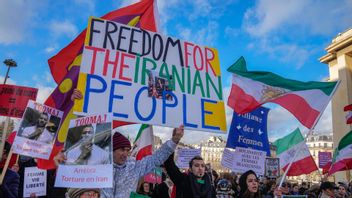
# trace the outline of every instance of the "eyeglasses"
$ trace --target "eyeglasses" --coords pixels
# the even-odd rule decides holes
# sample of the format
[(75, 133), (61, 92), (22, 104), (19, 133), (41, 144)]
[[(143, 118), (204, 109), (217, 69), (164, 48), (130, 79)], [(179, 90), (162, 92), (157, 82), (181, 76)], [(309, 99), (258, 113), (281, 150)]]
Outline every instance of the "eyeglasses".
[(99, 197), (100, 194), (97, 192), (87, 191), (89, 192), (84, 192), (80, 195), (86, 197), (91, 197), (95, 198)]

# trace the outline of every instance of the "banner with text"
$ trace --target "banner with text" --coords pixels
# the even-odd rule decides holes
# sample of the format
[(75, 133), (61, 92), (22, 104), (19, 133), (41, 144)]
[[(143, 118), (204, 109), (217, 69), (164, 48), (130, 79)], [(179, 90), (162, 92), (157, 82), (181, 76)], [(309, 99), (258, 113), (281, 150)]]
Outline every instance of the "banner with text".
[(260, 175), (264, 175), (265, 167), (264, 162), (265, 164), (266, 152), (262, 151), (254, 150), (253, 149), (237, 147), (235, 151), (235, 154), (233, 159), (234, 161), (232, 170), (235, 172), (243, 173), (249, 170), (253, 170), (258, 176)]
[(112, 118), (111, 114), (96, 114), (71, 120), (65, 144), (65, 155), (67, 159), (64, 163), (59, 165), (55, 182), (56, 187), (87, 188), (111, 188), (113, 180), (112, 175), (113, 175), (112, 168), (113, 170), (112, 161), (112, 142), (111, 138)]
[(59, 128), (63, 117), (63, 112), (57, 109), (29, 100), (27, 107), (24, 113), (17, 133), (12, 147), (14, 153), (22, 155), (30, 156), (35, 158), (48, 159), (51, 153), (53, 145), (55, 141), (57, 134)]
[(0, 116), (6, 116), (20, 118), (22, 117), (27, 105), (28, 101), (31, 100), (35, 101), (37, 96), (38, 89), (29, 87), (18, 86), (14, 85), (0, 84)]
[(258, 107), (258, 108), (249, 113), (243, 114), (238, 114), (234, 111), (230, 129), (229, 133), (226, 147), (235, 149), (236, 147), (251, 148), (257, 150), (265, 151), (267, 156), (270, 156), (270, 150), (267, 132), (267, 117), (269, 109), (262, 107)]
[(185, 168), (185, 169), (189, 168), (189, 163), (192, 158), (196, 156), (201, 156), (201, 150), (199, 149), (178, 149), (177, 152), (177, 159), (176, 163), (179, 168)]
[(26, 167), (25, 170), (24, 176), (23, 193), (23, 197), (31, 197), (32, 194), (35, 194), (36, 197), (45, 196), (46, 196), (47, 178), (47, 174), (46, 170), (39, 169), (36, 167)]
[(112, 112), (115, 120), (173, 127), (177, 127), (182, 123), (186, 129), (214, 132), (221, 132), (226, 133), (226, 121), (218, 53), (216, 49), (202, 46), (156, 33), (106, 20), (91, 18), (88, 25), (78, 84), (78, 88), (83, 94), (83, 100), (75, 100), (74, 111), (92, 113)]

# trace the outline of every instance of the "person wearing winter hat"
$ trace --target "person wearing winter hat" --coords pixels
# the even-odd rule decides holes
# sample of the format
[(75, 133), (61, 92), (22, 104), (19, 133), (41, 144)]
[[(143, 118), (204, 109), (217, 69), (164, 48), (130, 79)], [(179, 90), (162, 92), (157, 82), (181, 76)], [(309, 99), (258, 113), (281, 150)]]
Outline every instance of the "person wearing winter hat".
[(259, 182), (258, 178), (256, 174), (253, 170), (250, 170), (242, 174), (239, 180), (240, 190), (240, 197), (243, 198), (261, 198), (262, 196), (259, 190)]
[(156, 151), (152, 154), (138, 161), (135, 159), (130, 157), (129, 154), (131, 149), (131, 145), (128, 139), (118, 132), (113, 135), (113, 155), (114, 165), (113, 170), (114, 174), (113, 177), (114, 179), (113, 188), (106, 188), (102, 189), (101, 194), (101, 198), (111, 198), (109, 197), (122, 198), (129, 197), (131, 193), (137, 189), (138, 182), (139, 178), (145, 175), (153, 170), (158, 166), (164, 163), (164, 162), (174, 151), (178, 143), (182, 139), (184, 132), (184, 128), (182, 124), (180, 127), (173, 130), (173, 134), (171, 140), (166, 142)]
[(69, 188), (66, 194), (66, 198), (99, 198), (100, 196), (100, 191), (99, 189), (89, 188)]

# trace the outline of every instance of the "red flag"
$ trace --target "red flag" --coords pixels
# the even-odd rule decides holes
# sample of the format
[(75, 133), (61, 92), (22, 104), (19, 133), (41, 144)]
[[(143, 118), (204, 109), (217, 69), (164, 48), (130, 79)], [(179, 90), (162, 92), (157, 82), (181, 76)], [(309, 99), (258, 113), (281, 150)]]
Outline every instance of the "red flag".
[(352, 104), (348, 105), (344, 107), (344, 111), (349, 111), (347, 115), (346, 116), (346, 124), (352, 124)]
[[(64, 115), (62, 125), (60, 129), (52, 152), (49, 160), (38, 159), (38, 168), (47, 169), (52, 169), (56, 168), (52, 158), (60, 151), (66, 138), (69, 122), (69, 121), (75, 117), (72, 112), (73, 102), (70, 98), (75, 87), (76, 89), (78, 78), (82, 51), (84, 44), (86, 30), (84, 30), (67, 46), (64, 48), (57, 54), (48, 60), (48, 61), (52, 75), (58, 86), (45, 102), (46, 105), (51, 106), (60, 110), (64, 111)], [(131, 5), (111, 12), (100, 18), (142, 28), (147, 30), (157, 32), (157, 15), (156, 17), (157, 10), (154, 6), (154, 0), (142, 0), (139, 2)], [(130, 123), (117, 121), (113, 121), (113, 128)]]

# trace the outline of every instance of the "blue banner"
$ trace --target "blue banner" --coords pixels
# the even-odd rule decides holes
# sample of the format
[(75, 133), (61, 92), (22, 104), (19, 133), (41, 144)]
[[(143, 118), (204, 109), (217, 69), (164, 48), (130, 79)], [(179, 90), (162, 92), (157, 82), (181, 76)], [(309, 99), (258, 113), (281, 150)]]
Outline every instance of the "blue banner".
[(238, 114), (234, 112), (230, 129), (229, 133), (226, 147), (235, 149), (237, 147), (251, 148), (252, 149), (259, 150), (267, 152), (267, 156), (270, 156), (270, 150), (267, 132), (267, 117), (269, 109), (263, 107), (259, 107), (251, 112), (244, 114)]

